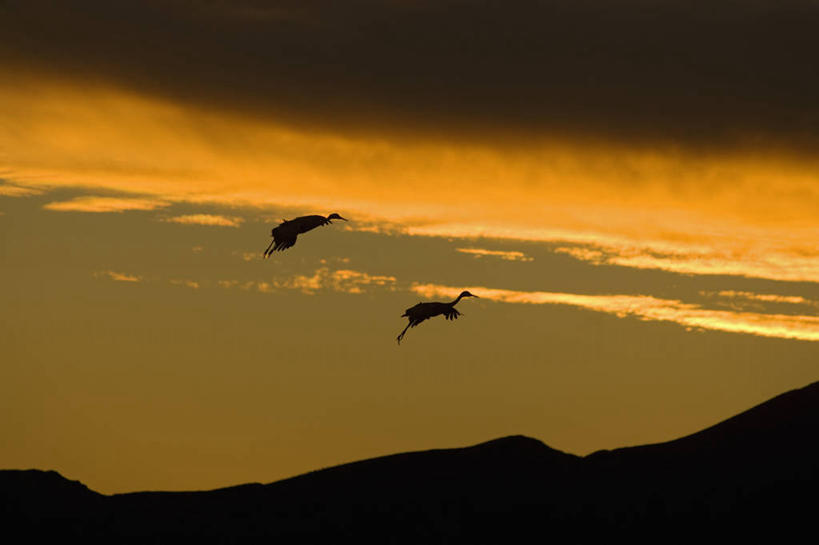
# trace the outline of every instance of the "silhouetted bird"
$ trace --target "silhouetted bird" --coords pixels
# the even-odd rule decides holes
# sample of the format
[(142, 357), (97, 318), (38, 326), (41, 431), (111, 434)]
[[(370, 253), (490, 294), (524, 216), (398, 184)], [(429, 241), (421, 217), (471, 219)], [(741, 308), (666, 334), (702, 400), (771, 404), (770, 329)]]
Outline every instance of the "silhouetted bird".
[(282, 251), (295, 245), (298, 235), (306, 232), (323, 225), (331, 224), (333, 219), (348, 221), (336, 213), (333, 213), (326, 217), (318, 215), (312, 215), (299, 217), (292, 220), (283, 220), (281, 224), (272, 230), (271, 234), (273, 240), (263, 254), (265, 258), (269, 257), (274, 251)]
[(397, 338), (399, 345), (408, 328), (417, 326), (417, 325), (430, 318), (443, 314), (447, 320), (453, 320), (458, 318), (462, 314), (454, 308), (461, 298), (468, 297), (479, 297), (472, 294), (468, 291), (463, 291), (455, 300), (449, 303), (433, 302), (422, 302), (406, 310), (402, 317), (408, 317), (409, 323), (399, 335)]

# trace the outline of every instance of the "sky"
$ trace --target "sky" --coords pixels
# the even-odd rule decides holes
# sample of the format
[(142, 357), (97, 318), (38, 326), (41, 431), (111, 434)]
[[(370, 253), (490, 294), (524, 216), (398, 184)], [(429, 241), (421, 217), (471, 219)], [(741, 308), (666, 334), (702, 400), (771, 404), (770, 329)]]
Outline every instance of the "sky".
[[(54, 469), (101, 492), (207, 489), (246, 482), (268, 482), (323, 467), (400, 451), (463, 446), (519, 432), (573, 454), (667, 440), (702, 429), (780, 393), (819, 379), (819, 76), (815, 61), (819, 5), (816, 1), (520, 1), (513, 4), (475, 1), (92, 1), (3, 0), (0, 8), (0, 366), (0, 467)], [(284, 218), (334, 212), (349, 219), (301, 235), (295, 247), (262, 260), (272, 229)], [(438, 317), (410, 330), (400, 346), (394, 340), (407, 323), (401, 313), (421, 300), (452, 300), (465, 288), (480, 296), (457, 304), (464, 316), (452, 323)]]

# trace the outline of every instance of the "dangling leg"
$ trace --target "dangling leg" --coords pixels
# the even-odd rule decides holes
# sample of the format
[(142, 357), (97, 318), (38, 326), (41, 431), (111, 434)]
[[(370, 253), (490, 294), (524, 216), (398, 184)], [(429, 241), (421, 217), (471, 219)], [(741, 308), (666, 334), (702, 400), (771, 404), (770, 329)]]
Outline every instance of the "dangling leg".
[(271, 241), (271, 242), (267, 248), (264, 253), (264, 258), (266, 258), (273, 253), (271, 249), (275, 242), (275, 239)]
[(407, 330), (411, 325), (411, 322), (410, 322), (399, 335), (397, 338), (397, 341), (399, 345)]

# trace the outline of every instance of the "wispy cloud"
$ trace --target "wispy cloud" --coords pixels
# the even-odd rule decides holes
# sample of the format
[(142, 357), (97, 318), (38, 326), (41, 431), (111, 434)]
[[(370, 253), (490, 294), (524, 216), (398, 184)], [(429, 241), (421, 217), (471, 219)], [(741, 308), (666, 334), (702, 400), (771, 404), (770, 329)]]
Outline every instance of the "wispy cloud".
[(296, 289), (309, 295), (323, 289), (346, 293), (357, 294), (364, 293), (366, 286), (393, 286), (396, 282), (396, 278), (392, 276), (374, 275), (359, 271), (349, 269), (331, 270), (326, 267), (318, 268), (312, 275), (298, 275), (283, 281), (274, 281), (273, 285), (277, 288)]
[(756, 301), (781, 303), (800, 304), (808, 304), (812, 305), (818, 303), (801, 296), (787, 296), (775, 294), (760, 294), (752, 292), (742, 291), (725, 290), (717, 292), (718, 296), (732, 298), (742, 298)]
[[(750, 334), (760, 336), (815, 341), (819, 341), (819, 316), (773, 314), (706, 309), (700, 306), (669, 299), (663, 299), (645, 295), (590, 295), (535, 291), (518, 291), (477, 286), (465, 288), (483, 298), (504, 303), (567, 305), (615, 315), (619, 317), (634, 317), (641, 320), (673, 322), (691, 328)], [(432, 284), (414, 284), (411, 290), (425, 297), (441, 296), (455, 298), (463, 288)]]
[(479, 248), (456, 248), (457, 253), (458, 252), (472, 255), (477, 258), (486, 257), (496, 257), (504, 260), (513, 261), (533, 261), (533, 258), (519, 251), (506, 251), (490, 250)]
[(360, 271), (345, 269), (332, 270), (327, 267), (321, 267), (309, 275), (294, 275), (285, 279), (276, 278), (266, 281), (250, 281), (242, 282), (235, 280), (220, 280), (217, 285), (224, 288), (254, 289), (263, 293), (272, 293), (279, 290), (296, 290), (308, 295), (312, 295), (320, 291), (326, 290), (352, 294), (362, 294), (370, 287), (383, 287), (389, 289), (395, 289), (397, 282), (396, 277), (384, 275), (373, 275)]
[(812, 307), (819, 308), (819, 301), (800, 296), (758, 293), (746, 291), (723, 290), (718, 292), (710, 291), (701, 291), (700, 294), (706, 296), (719, 298), (728, 300), (731, 307), (741, 309), (744, 307), (763, 308), (769, 303)]
[(173, 285), (182, 286), (194, 289), (199, 289), (201, 284), (197, 281), (188, 279), (173, 279), (169, 281)]
[(94, 273), (93, 276), (97, 278), (105, 277), (115, 281), (135, 283), (143, 281), (141, 276), (128, 274), (109, 270), (107, 271), (99, 271)]
[(0, 196), (13, 197), (24, 197), (38, 195), (42, 194), (44, 191), (40, 189), (32, 188), (0, 183)]
[(641, 269), (654, 269), (683, 274), (704, 275), (727, 275), (778, 280), (819, 282), (819, 252), (793, 251), (793, 248), (777, 247), (766, 247), (761, 242), (753, 243), (758, 247), (751, 249), (744, 247), (734, 248), (716, 245), (707, 248), (700, 245), (680, 244), (676, 245), (649, 243), (600, 244), (588, 246), (558, 247), (555, 251), (597, 265), (613, 265)]
[(270, 288), (268, 291), (273, 291), (272, 286), (265, 282), (259, 282), (251, 280), (246, 281), (230, 280), (218, 280), (217, 284), (220, 288), (229, 289), (236, 287), (245, 291), (256, 289), (259, 291), (265, 291), (266, 288), (263, 289), (259, 287), (263, 284)]
[(72, 211), (97, 213), (130, 211), (134, 210), (147, 211), (169, 206), (169, 203), (160, 200), (143, 198), (103, 197), (93, 196), (88, 196), (84, 197), (79, 197), (66, 201), (53, 202), (46, 204), (43, 208), (54, 211)]
[(240, 217), (230, 217), (221, 215), (207, 214), (194, 214), (190, 215), (184, 215), (171, 217), (163, 220), (167, 222), (191, 225), (218, 226), (231, 227), (239, 227), (244, 219)]

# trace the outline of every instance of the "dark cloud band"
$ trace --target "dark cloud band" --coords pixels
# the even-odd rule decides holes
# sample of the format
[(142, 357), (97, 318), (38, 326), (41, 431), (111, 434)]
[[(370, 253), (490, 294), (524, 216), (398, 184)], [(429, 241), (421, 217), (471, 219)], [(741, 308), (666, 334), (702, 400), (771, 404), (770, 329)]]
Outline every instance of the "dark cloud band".
[(7, 69), (24, 68), (80, 78), (90, 77), (204, 106), (239, 110), (256, 115), (271, 115), (305, 123), (328, 123), (367, 129), (452, 131), (465, 133), (571, 134), (696, 144), (751, 142), (816, 146), (819, 129), (819, 77), (815, 57), (819, 47), (819, 1), (732, 1), (567, 0), (502, 2), (461, 1), (231, 2), (180, 0), (173, 2), (8, 0), (0, 6), (0, 58)]

